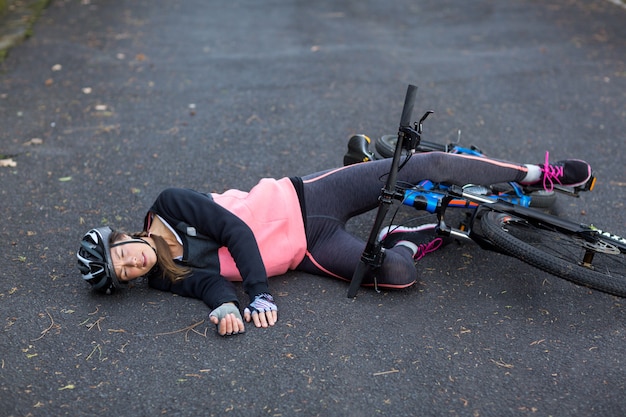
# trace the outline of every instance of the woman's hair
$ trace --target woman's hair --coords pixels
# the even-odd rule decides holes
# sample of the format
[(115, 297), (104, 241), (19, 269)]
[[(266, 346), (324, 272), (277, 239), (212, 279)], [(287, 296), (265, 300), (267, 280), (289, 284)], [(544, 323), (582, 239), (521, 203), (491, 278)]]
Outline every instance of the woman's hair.
[[(168, 279), (173, 283), (183, 279), (191, 273), (191, 269), (177, 264), (173, 260), (172, 254), (166, 241), (161, 237), (157, 235), (149, 235), (146, 231), (132, 233), (127, 235), (137, 238), (149, 237), (155, 242), (157, 257), (157, 265), (147, 275), (157, 274), (160, 273), (162, 277)], [(112, 244), (122, 239), (125, 233), (118, 231), (112, 231), (110, 238), (110, 243)]]

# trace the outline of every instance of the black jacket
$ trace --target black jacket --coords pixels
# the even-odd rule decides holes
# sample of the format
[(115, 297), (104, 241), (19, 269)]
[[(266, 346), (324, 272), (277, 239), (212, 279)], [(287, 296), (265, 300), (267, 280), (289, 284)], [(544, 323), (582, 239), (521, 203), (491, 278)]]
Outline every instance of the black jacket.
[(144, 223), (144, 230), (147, 229), (151, 213), (157, 214), (177, 231), (183, 242), (184, 254), (181, 264), (192, 268), (192, 274), (177, 282), (173, 283), (159, 275), (149, 277), (149, 285), (154, 288), (175, 293), (179, 295), (201, 299), (212, 309), (226, 302), (233, 302), (239, 305), (234, 286), (227, 279), (220, 275), (220, 265), (218, 255), (218, 249), (223, 246), (228, 248), (242, 276), (244, 289), (252, 301), (257, 294), (269, 292), (266, 271), (254, 235), (248, 226), (236, 216), (213, 201), (210, 195), (187, 189), (169, 188), (160, 193), (150, 210)]

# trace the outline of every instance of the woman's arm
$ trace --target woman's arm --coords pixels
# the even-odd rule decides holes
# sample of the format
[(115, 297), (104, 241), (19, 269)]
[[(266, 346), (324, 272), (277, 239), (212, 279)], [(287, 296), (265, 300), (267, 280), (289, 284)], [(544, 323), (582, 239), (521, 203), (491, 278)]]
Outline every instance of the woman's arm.
[(266, 271), (254, 236), (250, 228), (239, 218), (213, 201), (210, 196), (188, 189), (170, 188), (163, 191), (158, 197), (151, 210), (162, 216), (175, 227), (182, 222), (195, 228), (197, 232), (210, 238), (220, 245), (228, 248), (243, 278), (243, 285), (252, 302), (257, 294), (268, 293), (268, 287)]

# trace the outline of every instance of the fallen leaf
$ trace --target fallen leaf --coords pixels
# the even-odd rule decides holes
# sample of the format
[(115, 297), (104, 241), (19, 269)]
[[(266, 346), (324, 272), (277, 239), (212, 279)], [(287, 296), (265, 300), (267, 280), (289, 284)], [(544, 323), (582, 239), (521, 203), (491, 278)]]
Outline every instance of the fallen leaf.
[(16, 167), (17, 163), (10, 158), (7, 159), (0, 159), (0, 167)]
[(373, 376), (378, 376), (390, 374), (401, 372), (397, 369), (392, 369), (388, 371), (384, 371), (373, 373)]
[(501, 367), (509, 369), (514, 368), (514, 365), (504, 362), (502, 359), (498, 360), (490, 359), (491, 361), (492, 362), (498, 366)]
[(35, 145), (39, 145), (43, 144), (43, 140), (39, 138), (32, 138), (32, 139), (28, 141), (23, 144), (25, 146)]
[(62, 182), (67, 182), (72, 180), (72, 177), (70, 176), (66, 177), (63, 177), (59, 178), (59, 181)]

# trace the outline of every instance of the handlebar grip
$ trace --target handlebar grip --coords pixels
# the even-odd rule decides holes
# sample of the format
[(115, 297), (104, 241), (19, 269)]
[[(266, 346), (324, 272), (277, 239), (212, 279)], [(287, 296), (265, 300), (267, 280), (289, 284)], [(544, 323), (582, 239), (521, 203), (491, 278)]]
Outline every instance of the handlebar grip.
[(409, 84), (406, 94), (400, 124), (401, 127), (410, 126), (411, 120), (411, 115), (412, 115), (417, 91), (417, 87), (413, 85)]

